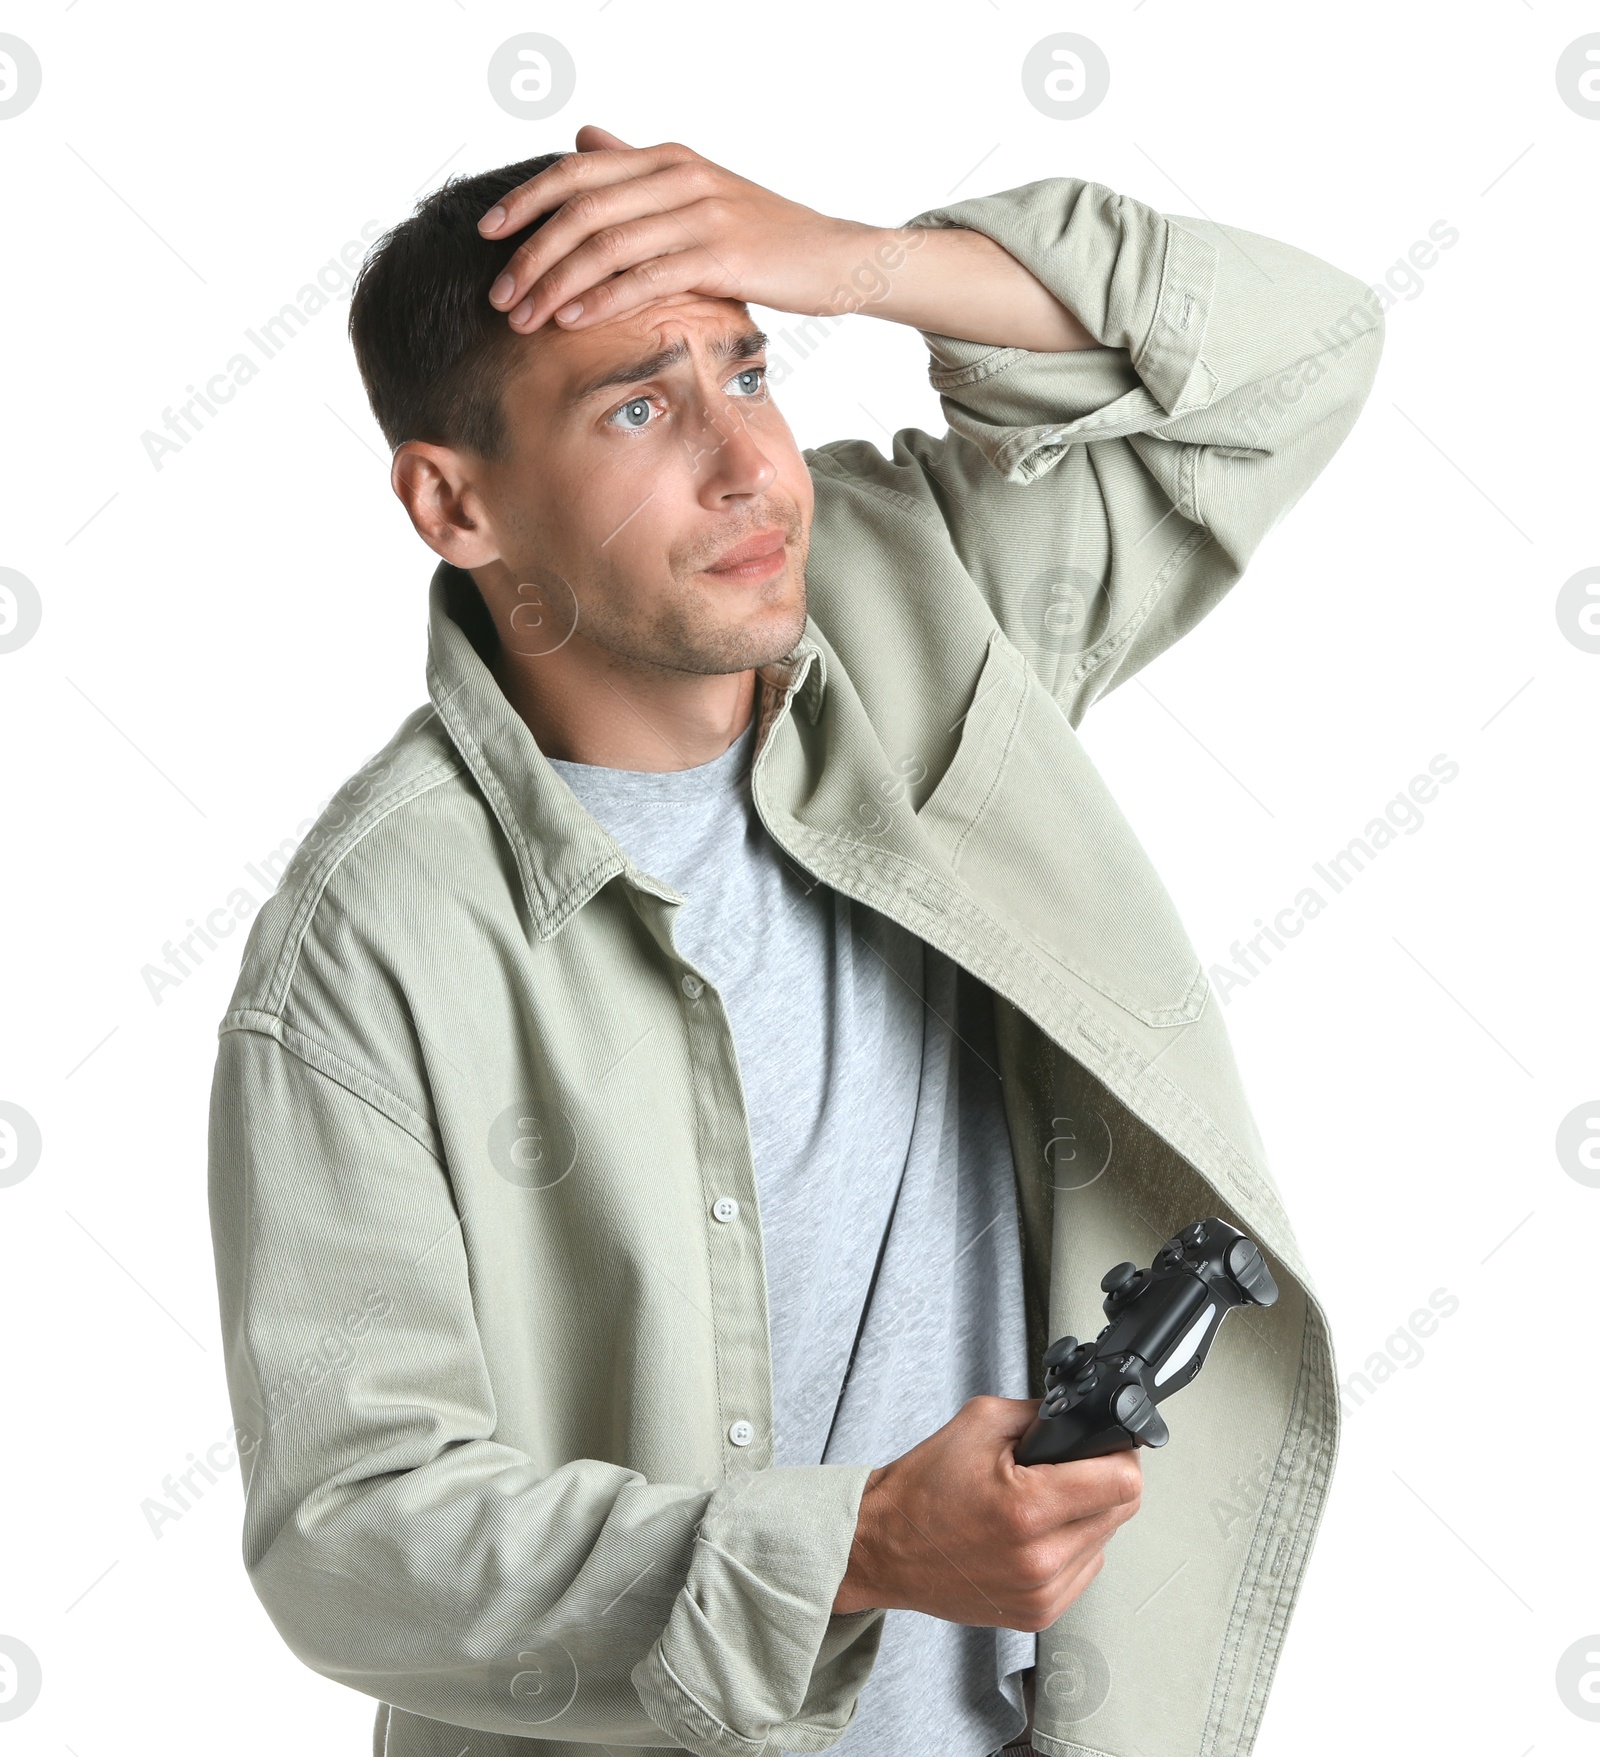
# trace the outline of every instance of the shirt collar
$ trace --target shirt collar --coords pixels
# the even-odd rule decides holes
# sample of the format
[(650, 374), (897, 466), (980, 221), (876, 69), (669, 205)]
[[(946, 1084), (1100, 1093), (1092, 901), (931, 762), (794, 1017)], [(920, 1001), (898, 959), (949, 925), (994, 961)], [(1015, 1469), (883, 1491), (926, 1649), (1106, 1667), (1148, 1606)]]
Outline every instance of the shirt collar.
[[(537, 745), (530, 729), (509, 703), (489, 667), (495, 635), (472, 575), (441, 560), (433, 575), (429, 593), (427, 684), (432, 702), (454, 746), (494, 812), (512, 851), (538, 939), (549, 939), (610, 878), (619, 873), (656, 894), (678, 898), (638, 868), (611, 835), (585, 809)], [(804, 633), (789, 654), (759, 668), (757, 755), (775, 717), (792, 694), (813, 723), (820, 716), (827, 666), (809, 616)]]

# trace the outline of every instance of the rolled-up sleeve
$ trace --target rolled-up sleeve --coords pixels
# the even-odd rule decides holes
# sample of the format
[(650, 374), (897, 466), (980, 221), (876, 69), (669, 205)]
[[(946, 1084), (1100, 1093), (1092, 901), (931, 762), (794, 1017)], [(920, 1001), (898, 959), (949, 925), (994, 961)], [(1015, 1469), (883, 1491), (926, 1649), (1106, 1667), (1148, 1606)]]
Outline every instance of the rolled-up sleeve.
[[(1090, 180), (1055, 178), (925, 211), (908, 225), (969, 227), (996, 240), (1081, 321), (1100, 347), (1044, 353), (923, 333), (949, 433), (940, 439), (914, 428), (897, 431), (889, 460), (861, 440), (818, 447), (821, 468), (913, 496), (943, 520), (962, 562), (1006, 632), (1030, 657), (1074, 722), (1096, 697), (1131, 675), (1195, 624), (1239, 576), (1261, 540), (1304, 493), (1353, 426), (1372, 384), (1384, 338), (1381, 310), (1367, 285), (1302, 249), (1240, 229), (1165, 213)], [(1069, 584), (1052, 600), (1052, 574)]]
[(703, 1484), (661, 1483), (616, 1463), (578, 1458), (548, 1469), (496, 1437), (495, 1396), (474, 1319), (468, 1260), (450, 1180), (423, 1119), (326, 1050), (262, 1019), (263, 1029), (223, 1029), (211, 1096), (209, 1192), (228, 1380), (245, 1479), (244, 1561), (254, 1589), (288, 1646), (318, 1673), (421, 1716), (505, 1736), (650, 1746), (671, 1743), (711, 1756), (823, 1748), (847, 1725), (876, 1655), (882, 1613), (834, 1617), (830, 1609), (846, 1567), (867, 1467), (779, 1467)]

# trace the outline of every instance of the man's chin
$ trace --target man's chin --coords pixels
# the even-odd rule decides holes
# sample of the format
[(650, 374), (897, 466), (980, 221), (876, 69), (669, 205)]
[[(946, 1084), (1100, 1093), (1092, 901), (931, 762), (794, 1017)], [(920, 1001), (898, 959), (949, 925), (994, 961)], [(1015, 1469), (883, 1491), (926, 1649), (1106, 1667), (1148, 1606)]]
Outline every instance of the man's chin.
[(684, 667), (704, 675), (725, 675), (754, 670), (786, 659), (798, 641), (803, 630), (803, 622), (790, 633), (767, 633), (747, 628), (729, 629), (723, 641), (701, 646), (692, 663)]
[(741, 615), (718, 619), (717, 637), (702, 644), (709, 649), (705, 654), (707, 672), (726, 673), (753, 669), (787, 658), (803, 635), (806, 621), (806, 606), (803, 591), (797, 602), (792, 596), (768, 605), (750, 607)]

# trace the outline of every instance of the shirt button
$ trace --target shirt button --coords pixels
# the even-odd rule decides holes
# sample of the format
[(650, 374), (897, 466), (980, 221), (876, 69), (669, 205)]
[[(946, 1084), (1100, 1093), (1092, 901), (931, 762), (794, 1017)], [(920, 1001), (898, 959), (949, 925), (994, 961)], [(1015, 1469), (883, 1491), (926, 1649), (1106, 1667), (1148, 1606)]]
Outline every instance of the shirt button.
[(720, 1197), (712, 1204), (711, 1213), (718, 1222), (727, 1223), (736, 1219), (739, 1213), (738, 1201), (730, 1197)]
[(693, 975), (686, 973), (681, 980), (682, 991), (691, 999), (697, 999), (703, 990), (704, 985), (702, 981)]
[(754, 1437), (754, 1429), (751, 1423), (743, 1419), (733, 1422), (728, 1431), (729, 1440), (735, 1445), (742, 1447), (750, 1444)]

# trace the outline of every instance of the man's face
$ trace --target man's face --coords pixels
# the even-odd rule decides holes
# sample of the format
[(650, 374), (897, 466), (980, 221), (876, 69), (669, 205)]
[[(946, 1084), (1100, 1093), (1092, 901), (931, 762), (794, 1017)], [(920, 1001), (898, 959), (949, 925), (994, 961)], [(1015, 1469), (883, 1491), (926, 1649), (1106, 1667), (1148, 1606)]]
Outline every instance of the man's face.
[(546, 652), (569, 632), (629, 660), (678, 672), (717, 674), (746, 670), (789, 653), (804, 629), (805, 567), (814, 497), (808, 469), (765, 384), (763, 339), (741, 303), (678, 293), (584, 330), (567, 331), (550, 321), (518, 344), (524, 356), (502, 393), (509, 438), (509, 457), (476, 471), (494, 528), (500, 560), (472, 569), (512, 651)]

